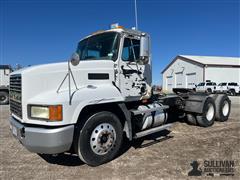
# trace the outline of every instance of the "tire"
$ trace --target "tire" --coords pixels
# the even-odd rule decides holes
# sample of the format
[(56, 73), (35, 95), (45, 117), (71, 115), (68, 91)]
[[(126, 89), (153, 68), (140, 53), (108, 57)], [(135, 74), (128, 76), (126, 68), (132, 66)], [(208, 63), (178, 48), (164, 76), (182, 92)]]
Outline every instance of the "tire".
[(234, 89), (232, 91), (231, 89), (231, 94), (232, 96), (236, 96), (236, 93)]
[(195, 116), (192, 114), (187, 114), (186, 117), (186, 122), (191, 125), (197, 125), (197, 121)]
[(207, 91), (208, 93), (212, 93), (212, 89), (210, 88), (208, 88)]
[(0, 105), (4, 105), (9, 103), (9, 94), (8, 93), (4, 91), (0, 91)]
[(117, 156), (119, 151), (121, 147), (123, 136), (123, 130), (122, 125), (118, 117), (114, 114), (106, 111), (102, 111), (95, 114), (88, 118), (85, 124), (79, 130), (78, 134), (78, 138), (75, 144), (75, 149), (80, 159), (87, 164), (91, 166), (98, 166), (102, 164), (106, 163), (112, 160)]
[(205, 100), (203, 108), (203, 113), (201, 115), (197, 115), (196, 117), (198, 125), (202, 127), (208, 127), (213, 125), (214, 123), (216, 113), (216, 109), (215, 104), (213, 98), (209, 97)]
[(227, 121), (230, 114), (231, 108), (231, 102), (228, 96), (224, 94), (225, 95), (220, 95), (216, 98), (215, 102), (216, 108), (216, 120), (222, 122)]

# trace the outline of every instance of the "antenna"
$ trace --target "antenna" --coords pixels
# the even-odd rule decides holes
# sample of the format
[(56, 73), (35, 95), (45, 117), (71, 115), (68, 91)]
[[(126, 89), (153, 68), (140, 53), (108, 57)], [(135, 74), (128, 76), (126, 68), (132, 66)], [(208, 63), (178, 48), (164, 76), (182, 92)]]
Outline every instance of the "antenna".
[(137, 11), (137, 0), (135, 0), (135, 21), (136, 31), (138, 28), (138, 24)]

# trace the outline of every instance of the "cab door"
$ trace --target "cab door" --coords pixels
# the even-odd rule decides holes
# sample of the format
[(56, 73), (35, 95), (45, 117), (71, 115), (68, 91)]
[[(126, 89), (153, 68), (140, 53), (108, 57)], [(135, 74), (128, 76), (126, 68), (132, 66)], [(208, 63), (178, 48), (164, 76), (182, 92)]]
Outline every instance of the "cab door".
[(147, 82), (146, 84), (147, 79), (150, 75), (146, 73), (146, 65), (142, 65), (138, 62), (140, 54), (140, 37), (131, 37), (125, 36), (123, 40), (122, 46), (121, 59), (119, 63), (120, 73), (120, 90), (126, 101), (137, 100), (141, 99), (141, 98), (144, 94), (146, 92), (147, 86)]
[(220, 83), (217, 87), (217, 91), (222, 92), (224, 91), (224, 83)]

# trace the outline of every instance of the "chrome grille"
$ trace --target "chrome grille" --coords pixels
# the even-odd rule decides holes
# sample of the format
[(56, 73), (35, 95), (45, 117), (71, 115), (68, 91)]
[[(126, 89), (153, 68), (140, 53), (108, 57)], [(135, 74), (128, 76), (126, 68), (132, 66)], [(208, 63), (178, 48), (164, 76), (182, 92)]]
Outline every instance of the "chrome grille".
[(10, 111), (14, 114), (21, 118), (22, 118), (22, 82), (21, 75), (19, 74), (15, 75), (11, 75), (10, 78)]

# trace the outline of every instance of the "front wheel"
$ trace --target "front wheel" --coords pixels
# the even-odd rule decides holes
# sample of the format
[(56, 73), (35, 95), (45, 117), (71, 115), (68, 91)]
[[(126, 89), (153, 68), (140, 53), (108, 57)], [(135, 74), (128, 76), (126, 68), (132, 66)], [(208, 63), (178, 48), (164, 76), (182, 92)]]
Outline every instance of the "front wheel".
[(110, 161), (116, 157), (118, 153), (122, 143), (123, 134), (122, 125), (118, 117), (114, 114), (110, 112), (104, 111), (103, 112), (99, 112), (95, 114), (88, 118), (86, 122), (80, 130), (79, 128), (78, 139), (75, 146), (78, 154), (81, 160), (87, 164), (91, 166), (97, 166)]

